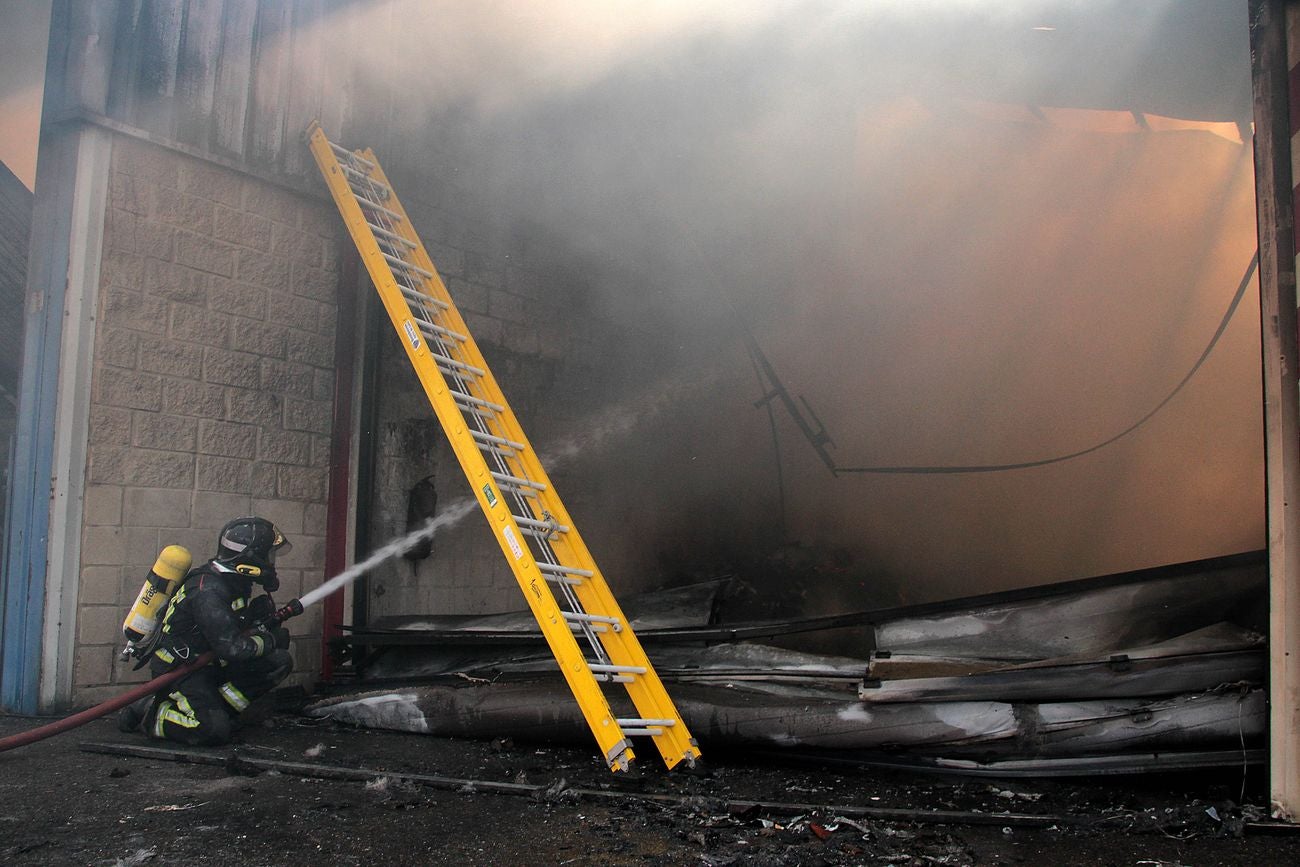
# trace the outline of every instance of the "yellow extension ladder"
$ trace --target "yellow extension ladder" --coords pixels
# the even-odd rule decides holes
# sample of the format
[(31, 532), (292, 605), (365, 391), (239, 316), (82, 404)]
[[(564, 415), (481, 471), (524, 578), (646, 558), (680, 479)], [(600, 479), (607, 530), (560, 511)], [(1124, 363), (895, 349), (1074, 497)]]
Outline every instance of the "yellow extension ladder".
[[(559, 498), (372, 151), (351, 152), (329, 141), (316, 122), (308, 130), (309, 146), (418, 377), (549, 646), (611, 770), (626, 770), (634, 756), (629, 736), (649, 736), (670, 768), (684, 760), (693, 767), (699, 751)], [(622, 682), (639, 716), (615, 718), (600, 683)]]

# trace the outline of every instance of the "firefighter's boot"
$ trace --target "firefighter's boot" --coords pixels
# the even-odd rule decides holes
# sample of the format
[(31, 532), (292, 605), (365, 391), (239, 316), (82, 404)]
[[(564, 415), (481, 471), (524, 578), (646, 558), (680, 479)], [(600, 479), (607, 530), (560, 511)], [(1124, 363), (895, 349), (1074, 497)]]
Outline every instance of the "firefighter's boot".
[(146, 696), (123, 708), (120, 712), (118, 718), (118, 730), (124, 733), (130, 733), (139, 731), (143, 723), (148, 717), (154, 702), (154, 696)]

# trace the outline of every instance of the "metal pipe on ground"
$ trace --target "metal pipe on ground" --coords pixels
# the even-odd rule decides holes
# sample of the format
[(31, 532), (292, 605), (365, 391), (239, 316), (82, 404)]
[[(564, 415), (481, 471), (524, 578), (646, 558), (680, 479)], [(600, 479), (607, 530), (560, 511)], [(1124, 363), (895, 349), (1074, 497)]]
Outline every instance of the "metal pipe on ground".
[[(276, 771), (297, 776), (363, 782), (367, 782), (384, 777), (446, 790), (459, 791), (465, 790), (542, 797), (552, 786), (457, 778), (407, 772), (350, 768), (342, 766), (268, 759), (197, 749), (88, 741), (79, 745), (83, 751), (101, 754), (197, 764), (215, 765), (248, 771)], [(775, 815), (795, 815), (817, 812), (856, 818), (936, 824), (992, 825), (1002, 827), (1042, 827), (1096, 823), (1098, 816), (1079, 817), (1057, 814), (998, 813), (954, 810), (920, 810), (850, 805), (827, 805), (720, 798), (719, 805), (728, 812), (737, 814), (758, 810)], [(672, 806), (689, 804), (699, 799), (695, 796), (665, 793), (623, 792), (611, 789), (565, 788), (563, 793), (594, 800), (642, 801)]]

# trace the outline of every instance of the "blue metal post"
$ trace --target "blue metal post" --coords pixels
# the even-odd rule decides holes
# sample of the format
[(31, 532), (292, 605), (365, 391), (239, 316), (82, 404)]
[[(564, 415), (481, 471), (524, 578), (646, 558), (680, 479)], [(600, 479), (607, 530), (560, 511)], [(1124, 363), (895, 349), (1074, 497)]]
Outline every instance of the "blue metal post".
[[(11, 711), (30, 714), (37, 711), (42, 641), (54, 426), (60, 357), (65, 286), (62, 280), (40, 288), (29, 282), (30, 291), (25, 319), (24, 351), (13, 466), (7, 515), (2, 638), (3, 667), (0, 673), (0, 706)], [(62, 258), (65, 263), (67, 250), (65, 232)]]
[(0, 573), (3, 607), (0, 623), (0, 708), (17, 713), (36, 713), (39, 702), (55, 418), (59, 381), (73, 192), (77, 182), (77, 154), (82, 132), (74, 127), (45, 133), (38, 166), (37, 197), (33, 214), (32, 244), (28, 264), (28, 295), (24, 315), (24, 347), (12, 468), (6, 520), (3, 569)]

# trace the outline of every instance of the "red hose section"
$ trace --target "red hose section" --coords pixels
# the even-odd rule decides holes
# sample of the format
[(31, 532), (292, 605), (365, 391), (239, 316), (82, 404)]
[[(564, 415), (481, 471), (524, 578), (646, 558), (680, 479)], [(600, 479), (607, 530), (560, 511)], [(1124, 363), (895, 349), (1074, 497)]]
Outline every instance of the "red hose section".
[(53, 736), (77, 727), (108, 714), (157, 691), (209, 663), (214, 657), (214, 652), (208, 651), (191, 662), (150, 681), (139, 685), (102, 703), (65, 718), (31, 730), (0, 739), (0, 752), (27, 745)]

